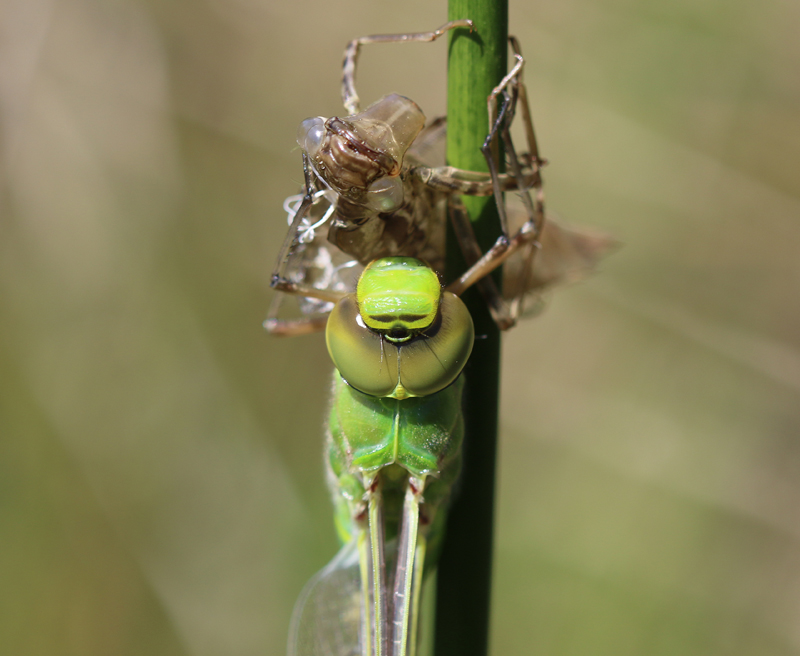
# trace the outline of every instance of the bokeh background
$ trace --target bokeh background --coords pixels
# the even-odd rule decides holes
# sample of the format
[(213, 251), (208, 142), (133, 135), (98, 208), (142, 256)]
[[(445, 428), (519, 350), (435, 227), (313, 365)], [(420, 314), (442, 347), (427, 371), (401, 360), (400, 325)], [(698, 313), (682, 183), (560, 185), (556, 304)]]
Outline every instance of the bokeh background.
[[(319, 451), (331, 367), (321, 337), (272, 339), (260, 328), (270, 300), (269, 277), (286, 222), (281, 203), (303, 181), (293, 132), (305, 116), (339, 114), (340, 55), (347, 40), (361, 34), (431, 29), (447, 20), (444, 2), (215, 0), (1, 0), (0, 5), (0, 591), (0, 653), (12, 656), (239, 656), (283, 654), (291, 608), (304, 583), (336, 550)], [(510, 20), (528, 58), (527, 78), (546, 169), (548, 205), (565, 220), (606, 230), (626, 244), (592, 280), (555, 293), (546, 312), (516, 328), (505, 341), (492, 653), (551, 656), (771, 656), (800, 654), (800, 161), (800, 5), (784, 0), (511, 0)], [(394, 90), (412, 97), (432, 116), (445, 112), (445, 45), (378, 46), (364, 51), (359, 90), (368, 102)]]

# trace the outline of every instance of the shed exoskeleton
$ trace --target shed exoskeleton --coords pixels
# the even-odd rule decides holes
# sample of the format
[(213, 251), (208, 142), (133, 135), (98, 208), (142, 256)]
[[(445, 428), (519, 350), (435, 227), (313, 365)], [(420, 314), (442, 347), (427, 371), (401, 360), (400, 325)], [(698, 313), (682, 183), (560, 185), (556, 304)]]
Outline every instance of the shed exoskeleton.
[[(342, 117), (305, 119), (298, 130), (298, 142), (303, 151), (304, 193), (287, 199), (290, 227), (271, 279), (274, 289), (302, 297), (300, 319), (279, 319), (280, 294), (276, 298), (264, 326), (275, 334), (299, 334), (324, 328), (325, 316), (364, 265), (378, 258), (402, 255), (420, 258), (441, 274), (444, 269), (446, 224), (450, 220), (470, 268), (447, 287), (458, 294), (478, 282), (495, 320), (503, 330), (513, 326), (522, 311), (522, 299), (529, 294), (537, 294), (550, 285), (586, 274), (613, 242), (594, 232), (568, 229), (545, 217), (541, 170), (545, 162), (539, 155), (522, 75), (524, 62), (516, 39), (510, 39), (516, 65), (487, 99), (491, 119), (483, 149), (490, 173), (474, 172), (429, 163), (429, 154), (445, 136), (446, 122), (437, 118), (426, 127), (424, 113), (411, 99), (392, 93), (361, 111), (354, 80), (360, 45), (396, 41), (432, 41), (451, 29), (472, 29), (471, 21), (453, 21), (429, 33), (371, 36), (353, 40), (346, 49), (342, 87), (344, 106), (352, 114)], [(489, 252), (481, 252), (458, 196), (495, 194), (503, 232)], [(518, 155), (512, 142), (510, 128), (519, 107), (529, 152)], [(510, 174), (502, 174), (495, 159), (497, 139), (502, 139)], [(503, 262), (507, 264), (501, 291), (487, 275)], [(502, 195), (506, 191), (518, 193), (523, 206), (509, 210)]]

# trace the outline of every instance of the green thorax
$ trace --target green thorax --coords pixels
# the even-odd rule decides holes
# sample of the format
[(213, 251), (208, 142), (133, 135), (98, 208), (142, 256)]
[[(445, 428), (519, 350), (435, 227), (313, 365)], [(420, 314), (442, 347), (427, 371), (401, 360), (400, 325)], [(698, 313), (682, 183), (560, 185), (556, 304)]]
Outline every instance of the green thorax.
[(465, 379), (460, 375), (453, 384), (434, 394), (424, 397), (402, 399), (373, 397), (360, 392), (347, 384), (338, 373), (334, 371), (334, 387), (328, 427), (327, 458), (328, 478), (335, 504), (337, 532), (342, 543), (348, 542), (358, 530), (359, 516), (363, 513), (364, 483), (375, 475), (381, 475), (388, 539), (395, 535), (406, 479), (411, 476), (424, 481), (422, 512), (426, 531), (432, 542), (429, 557), (435, 560), (438, 549), (437, 545), (443, 529), (444, 513), (460, 471), (463, 434), (462, 393)]
[(459, 377), (454, 383), (443, 390), (429, 396), (399, 400), (394, 398), (369, 396), (348, 385), (339, 375), (335, 375), (334, 392), (329, 422), (331, 438), (336, 445), (338, 463), (332, 463), (334, 472), (339, 475), (345, 471), (367, 474), (396, 463), (416, 477), (439, 476), (460, 447), (463, 434), (463, 421), (461, 409), (463, 378)]

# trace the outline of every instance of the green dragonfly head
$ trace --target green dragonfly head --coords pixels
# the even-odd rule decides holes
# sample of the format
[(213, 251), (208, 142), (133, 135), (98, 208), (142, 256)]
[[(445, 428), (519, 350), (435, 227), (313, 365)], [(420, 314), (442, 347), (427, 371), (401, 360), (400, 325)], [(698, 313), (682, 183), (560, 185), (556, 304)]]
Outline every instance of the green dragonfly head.
[(406, 257), (388, 257), (371, 262), (358, 280), (356, 295), (360, 316), (367, 327), (381, 334), (391, 342), (402, 344), (432, 325), (437, 316), (442, 292), (438, 278), (432, 270), (418, 259)]
[(327, 322), (326, 337), (329, 352), (343, 379), (354, 388), (373, 396), (399, 398), (427, 396), (444, 388), (457, 378), (471, 353), (474, 340), (474, 329), (471, 316), (461, 300), (453, 294), (443, 291), (435, 272), (422, 261), (408, 257), (389, 257), (373, 261), (362, 273), (355, 293), (347, 294), (334, 308)]

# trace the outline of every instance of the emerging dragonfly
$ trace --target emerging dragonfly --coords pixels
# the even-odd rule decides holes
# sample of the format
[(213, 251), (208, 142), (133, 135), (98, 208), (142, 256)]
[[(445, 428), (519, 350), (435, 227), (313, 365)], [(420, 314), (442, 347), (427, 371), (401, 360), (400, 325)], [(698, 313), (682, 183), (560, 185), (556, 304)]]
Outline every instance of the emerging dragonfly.
[(325, 458), (336, 509), (336, 526), (344, 546), (337, 557), (308, 584), (296, 607), (289, 647), (289, 656), (403, 656), (415, 654), (418, 612), (424, 572), (438, 554), (450, 491), (459, 474), (463, 431), (461, 400), (463, 385), (462, 370), (473, 348), (474, 328), (468, 309), (456, 295), (442, 290), (438, 277), (425, 263), (411, 257), (391, 257), (374, 260), (360, 276), (355, 293), (346, 294), (331, 311), (326, 330), (327, 347), (336, 367)]
[[(413, 656), (416, 652), (420, 597), (424, 577), (436, 561), (452, 486), (458, 478), (461, 458), (463, 369), (475, 341), (472, 319), (458, 296), (471, 285), (480, 284), (497, 323), (505, 329), (517, 321), (523, 296), (589, 271), (612, 243), (605, 237), (565, 229), (545, 219), (539, 157), (521, 76), (523, 60), (512, 38), (516, 65), (489, 97), (490, 127), (484, 150), (491, 173), (485, 174), (426, 164), (428, 154), (444, 137), (445, 121), (436, 119), (425, 129), (423, 112), (410, 100), (393, 93), (361, 112), (354, 86), (355, 66), (360, 45), (388, 41), (432, 41), (454, 27), (473, 29), (471, 21), (454, 21), (430, 33), (365, 37), (351, 41), (345, 54), (343, 96), (350, 117), (308, 119), (301, 125), (298, 140), (303, 150), (304, 193), (286, 200), (291, 227), (281, 250), (272, 285), (280, 291), (265, 326), (276, 334), (299, 334), (325, 328), (328, 349), (336, 367), (326, 443), (326, 464), (342, 551), (307, 586), (295, 609), (288, 656)], [(489, 252), (481, 254), (457, 194), (495, 195), (505, 232)], [(449, 216), (470, 268), (443, 290), (440, 282), (445, 253), (445, 228)], [(530, 153), (517, 156), (509, 132), (519, 100)], [(278, 319), (278, 307), (286, 293), (298, 297), (300, 319)], [(503, 141), (511, 176), (499, 174), (494, 153), (498, 138)], [(505, 207), (502, 191), (518, 191), (524, 210), (516, 214)], [(486, 275), (505, 261), (504, 284), (500, 292)]]
[[(396, 41), (432, 41), (453, 28), (473, 28), (470, 20), (460, 20), (428, 33), (371, 36), (353, 40), (345, 51), (342, 91), (345, 108), (353, 114), (344, 118), (312, 118), (302, 122), (297, 139), (303, 151), (304, 192), (285, 201), (291, 225), (273, 273), (272, 286), (277, 290), (300, 297), (300, 319), (278, 319), (283, 295), (277, 295), (265, 327), (274, 334), (299, 334), (322, 329), (333, 303), (351, 286), (363, 266), (380, 257), (399, 255), (415, 256), (443, 273), (446, 225), (449, 217), (467, 261), (473, 266), (447, 288), (458, 294), (477, 281), (500, 328), (512, 327), (521, 312), (524, 295), (537, 294), (552, 284), (584, 275), (610, 247), (609, 239), (589, 232), (566, 229), (545, 217), (540, 168), (545, 162), (539, 155), (522, 75), (524, 61), (517, 40), (510, 38), (516, 64), (489, 97), (490, 127), (483, 151), (489, 165), (490, 174), (427, 164), (427, 158), (446, 133), (444, 119), (437, 119), (424, 129), (425, 117), (415, 102), (396, 94), (386, 96), (360, 113), (354, 79), (360, 45)], [(495, 195), (503, 231), (494, 248), (482, 254), (457, 195)], [(529, 152), (517, 156), (509, 130), (519, 104)], [(498, 139), (502, 139), (511, 176), (499, 173), (495, 156)], [(522, 201), (522, 211), (508, 210), (501, 194), (516, 189)], [(487, 274), (505, 262), (503, 289), (499, 292)]]

